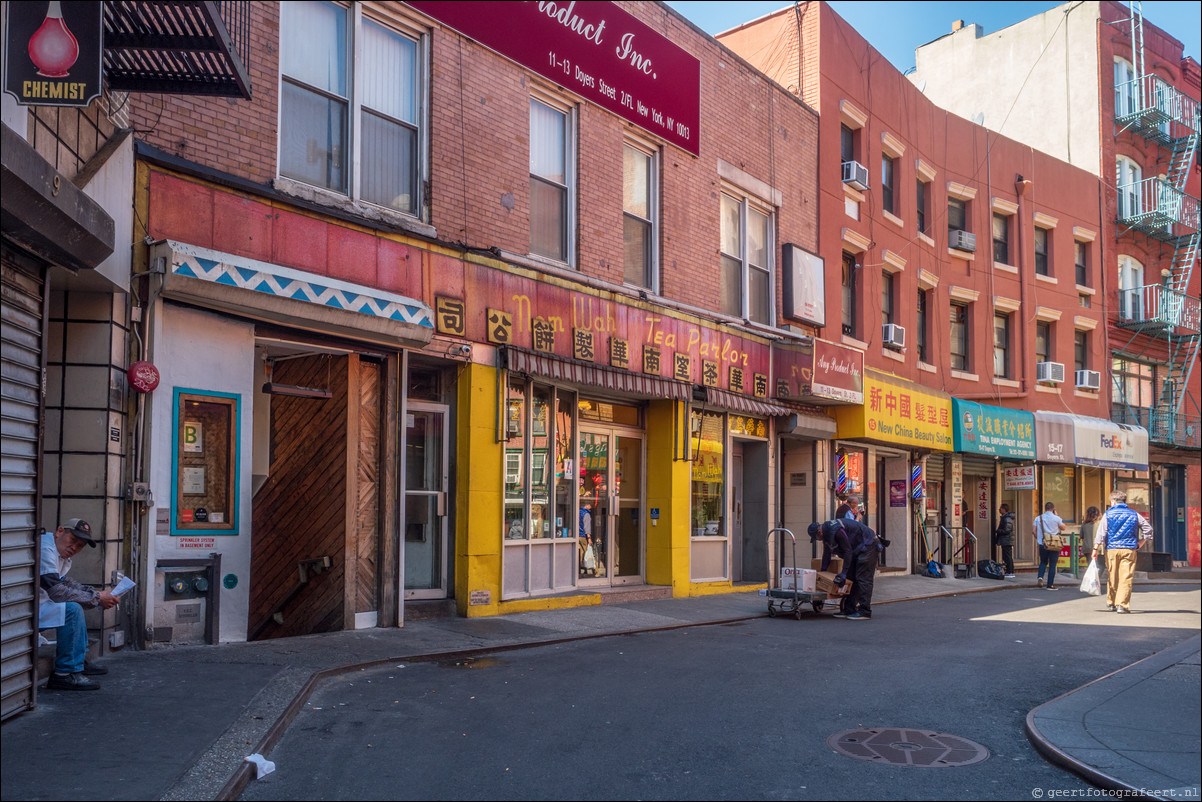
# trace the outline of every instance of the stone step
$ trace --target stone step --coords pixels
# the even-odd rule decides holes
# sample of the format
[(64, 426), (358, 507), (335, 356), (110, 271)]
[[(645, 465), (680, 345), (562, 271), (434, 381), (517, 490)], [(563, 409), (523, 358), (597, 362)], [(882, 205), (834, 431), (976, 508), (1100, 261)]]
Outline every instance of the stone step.
[(436, 600), (406, 600), (404, 607), (404, 618), (405, 622), (430, 620), (453, 617), (457, 614), (456, 603), (454, 599), (440, 599)]
[(589, 592), (595, 592), (599, 594), (601, 604), (618, 604), (639, 601), (673, 598), (671, 586), (637, 585), (615, 586), (607, 588), (588, 589)]

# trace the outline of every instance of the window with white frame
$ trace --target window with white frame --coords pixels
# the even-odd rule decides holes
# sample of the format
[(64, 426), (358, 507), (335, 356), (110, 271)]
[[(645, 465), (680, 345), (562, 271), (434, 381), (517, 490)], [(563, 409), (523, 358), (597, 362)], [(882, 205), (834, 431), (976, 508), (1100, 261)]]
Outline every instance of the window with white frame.
[(1141, 194), (1142, 170), (1139, 165), (1132, 160), (1124, 156), (1118, 156), (1116, 160), (1116, 183), (1118, 203), (1118, 218), (1121, 220), (1142, 214), (1144, 205)]
[(658, 161), (656, 154), (627, 143), (623, 149), (623, 223), (624, 245), (624, 280), (629, 283), (657, 292), (657, 269), (656, 196)]
[(1085, 330), (1075, 330), (1074, 335), (1074, 366), (1076, 371), (1083, 371), (1089, 369), (1089, 331)]
[(1010, 379), (1011, 375), (1010, 344), (1011, 336), (1011, 315), (1003, 312), (994, 312), (993, 358), (993, 375), (998, 378)]
[(1037, 226), (1034, 229), (1035, 271), (1036, 275), (1051, 276), (1050, 247), (1051, 234), (1049, 229)]
[(574, 115), (571, 110), (554, 106), (532, 97), (530, 103), (530, 252), (535, 255), (571, 264), (574, 250), (573, 224), (574, 214), (573, 147)]
[(721, 229), (720, 240), (722, 273), (721, 282), (721, 313), (769, 325), (773, 323), (772, 292), (772, 212), (746, 196), (737, 196), (725, 190), (721, 196)]
[(894, 295), (895, 287), (894, 274), (886, 270), (881, 273), (881, 300), (882, 326), (895, 323), (895, 310)]
[(1119, 279), (1119, 311), (1121, 319), (1125, 321), (1142, 320), (1145, 305), (1144, 301), (1145, 291), (1144, 266), (1139, 261), (1128, 255), (1119, 255), (1118, 263)]
[(885, 212), (896, 215), (898, 211), (895, 185), (896, 159), (886, 153), (882, 155), (881, 167), (882, 171), (881, 189), (882, 207)]
[(930, 231), (928, 225), (928, 205), (930, 190), (929, 184), (918, 177), (916, 180), (916, 213), (917, 231), (921, 234), (929, 235)]
[(950, 353), (950, 367), (955, 370), (966, 371), (970, 370), (969, 345), (968, 304), (953, 302), (950, 306), (950, 326), (949, 331)]
[(993, 261), (1003, 264), (1010, 265), (1010, 226), (1011, 216), (994, 211), (992, 219)]
[(348, 7), (326, 2), (290, 2), (281, 4), (281, 70), (279, 168), (280, 176), (411, 215), (420, 215), (424, 164), (422, 149), (423, 80), (423, 38), (385, 26), (363, 14), (358, 5)]
[(841, 334), (855, 338), (857, 335), (856, 273), (858, 268), (855, 255), (843, 251), (841, 262)]
[(1114, 61), (1115, 107), (1115, 116), (1122, 117), (1132, 114), (1136, 111), (1137, 86), (1135, 82), (1135, 73), (1132, 64), (1124, 58), (1116, 57)]
[(1076, 284), (1083, 286), (1090, 286), (1088, 266), (1089, 247), (1087, 242), (1076, 240), (1074, 242), (1074, 256), (1075, 278)]
[(1035, 355), (1036, 363), (1040, 363), (1052, 361), (1052, 324), (1047, 321), (1037, 321), (1035, 331)]

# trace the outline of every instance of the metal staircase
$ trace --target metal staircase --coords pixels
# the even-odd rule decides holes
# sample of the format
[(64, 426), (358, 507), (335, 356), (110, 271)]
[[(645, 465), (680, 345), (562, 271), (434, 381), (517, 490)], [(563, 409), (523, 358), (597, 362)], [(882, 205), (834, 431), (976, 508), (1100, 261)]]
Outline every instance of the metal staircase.
[[(1155, 144), (1163, 156), (1164, 176), (1136, 180), (1117, 187), (1119, 236), (1131, 233), (1159, 243), (1161, 283), (1118, 290), (1118, 325), (1133, 332), (1125, 354), (1137, 358), (1154, 346), (1161, 354), (1166, 344), (1168, 360), (1156, 407), (1147, 411), (1145, 424), (1153, 441), (1196, 448), (1200, 446), (1197, 400), (1189, 397), (1188, 389), (1197, 360), (1202, 324), (1199, 299), (1188, 294), (1202, 239), (1198, 199), (1186, 194), (1185, 186), (1197, 155), (1202, 122), (1199, 103), (1144, 69), (1142, 3), (1130, 2), (1133, 76), (1115, 85), (1115, 134), (1126, 132)], [(1115, 377), (1115, 395), (1117, 418), (1134, 414), (1123, 395), (1123, 387)], [(1129, 351), (1141, 334), (1147, 335), (1138, 354)]]

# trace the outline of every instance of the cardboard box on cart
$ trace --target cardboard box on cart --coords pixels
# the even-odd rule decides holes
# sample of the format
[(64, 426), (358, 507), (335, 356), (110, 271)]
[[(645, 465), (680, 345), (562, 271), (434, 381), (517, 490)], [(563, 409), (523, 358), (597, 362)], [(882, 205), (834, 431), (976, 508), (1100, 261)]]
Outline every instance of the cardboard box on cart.
[[(832, 559), (828, 570), (834, 574), (841, 572), (842, 568), (842, 558), (835, 556)], [(818, 557), (811, 560), (811, 569), (815, 571), (821, 571), (822, 567), (822, 558)]]
[(779, 588), (788, 591), (795, 591), (806, 593), (812, 593), (816, 591), (816, 583), (817, 571), (785, 566), (781, 568)]

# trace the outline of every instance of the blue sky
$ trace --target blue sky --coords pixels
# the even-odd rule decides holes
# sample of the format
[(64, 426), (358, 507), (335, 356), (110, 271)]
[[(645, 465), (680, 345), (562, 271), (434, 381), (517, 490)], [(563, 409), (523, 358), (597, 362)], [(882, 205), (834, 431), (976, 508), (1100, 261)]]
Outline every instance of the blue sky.
[[(981, 25), (988, 34), (1062, 4), (1057, 2), (892, 2), (861, 0), (835, 0), (829, 5), (902, 72), (914, 66), (914, 48), (951, 32), (953, 20), (960, 19)], [(718, 33), (790, 5), (786, 0), (682, 1), (670, 0), (667, 4), (711, 35)], [(1146, 0), (1142, 5), (1144, 20), (1167, 31), (1185, 45), (1185, 54), (1201, 61), (1199, 54), (1202, 37), (1202, 4), (1194, 0)]]

